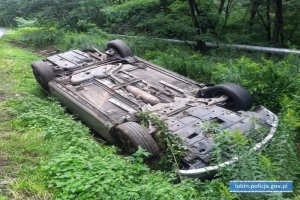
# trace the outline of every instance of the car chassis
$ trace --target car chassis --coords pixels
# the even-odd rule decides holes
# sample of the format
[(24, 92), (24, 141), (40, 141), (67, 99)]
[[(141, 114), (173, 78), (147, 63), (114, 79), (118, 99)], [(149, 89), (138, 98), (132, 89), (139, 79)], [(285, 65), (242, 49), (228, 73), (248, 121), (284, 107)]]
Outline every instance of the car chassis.
[(51, 56), (42, 61), (34, 62), (32, 68), (36, 79), (43, 88), (54, 96), (73, 113), (110, 143), (122, 145), (128, 153), (134, 153), (139, 145), (154, 156), (160, 156), (159, 148), (153, 136), (158, 128), (151, 126), (147, 129), (141, 126), (137, 114), (141, 112), (149, 112), (155, 115), (167, 125), (170, 134), (181, 139), (180, 145), (186, 146), (185, 154), (181, 161), (182, 168), (177, 172), (184, 176), (193, 177), (204, 177), (212, 175), (219, 169), (238, 161), (239, 157), (234, 157), (223, 163), (215, 165), (211, 165), (212, 152), (215, 144), (214, 138), (206, 134), (200, 124), (206, 122), (217, 123), (220, 129), (237, 130), (248, 136), (261, 128), (267, 129), (267, 133), (262, 140), (257, 142), (255, 146), (251, 148), (249, 152), (257, 151), (268, 143), (275, 133), (278, 122), (277, 116), (265, 108), (261, 106), (249, 112), (252, 105), (252, 99), (248, 92), (240, 86), (232, 83), (228, 83), (217, 85), (208, 85), (199, 83), (148, 62), (134, 55), (129, 47), (120, 40), (114, 40), (108, 43), (106, 52), (102, 52), (95, 48), (83, 51), (75, 50)]

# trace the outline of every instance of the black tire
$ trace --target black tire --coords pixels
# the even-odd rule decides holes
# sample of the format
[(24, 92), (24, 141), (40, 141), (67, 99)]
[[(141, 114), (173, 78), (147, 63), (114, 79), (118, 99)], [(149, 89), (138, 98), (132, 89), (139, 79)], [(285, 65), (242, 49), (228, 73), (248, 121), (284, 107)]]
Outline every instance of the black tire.
[(203, 97), (206, 98), (213, 98), (218, 97), (224, 94), (228, 96), (228, 99), (224, 107), (230, 110), (235, 111), (243, 110), (246, 111), (250, 109), (252, 107), (253, 103), (253, 99), (248, 91), (239, 85), (232, 83), (223, 83), (225, 84), (221, 84), (214, 86), (213, 86), (206, 91)]
[(33, 63), (32, 66), (33, 73), (37, 81), (42, 87), (42, 88), (48, 92), (49, 92), (49, 87), (48, 83), (55, 78), (55, 75), (50, 65), (47, 63), (43, 61), (40, 61)]
[(159, 149), (157, 144), (147, 130), (145, 130), (142, 126), (135, 122), (128, 122), (121, 124), (116, 127), (116, 134), (122, 145), (128, 153), (132, 154), (136, 152), (138, 148), (138, 146), (142, 147), (142, 148), (152, 154), (152, 156), (158, 156), (159, 154)]
[(118, 39), (110, 41), (107, 45), (107, 49), (113, 49), (123, 58), (135, 55), (133, 53), (133, 52), (129, 46), (124, 42), (121, 40)]

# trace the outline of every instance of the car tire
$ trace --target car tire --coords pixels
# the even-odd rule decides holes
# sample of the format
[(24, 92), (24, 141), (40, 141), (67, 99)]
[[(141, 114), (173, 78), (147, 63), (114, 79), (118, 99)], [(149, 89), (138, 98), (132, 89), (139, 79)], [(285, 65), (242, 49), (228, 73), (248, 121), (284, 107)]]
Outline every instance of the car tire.
[(49, 87), (48, 83), (55, 78), (55, 75), (51, 67), (48, 63), (41, 61), (40, 61), (32, 64), (32, 68), (34, 76), (37, 81), (42, 87), (42, 88), (48, 92), (49, 92)]
[(115, 50), (119, 55), (123, 58), (135, 55), (133, 53), (133, 52), (129, 46), (124, 42), (122, 40), (116, 39), (111, 41), (107, 44), (107, 48), (108, 50), (111, 49)]
[(143, 149), (152, 154), (152, 157), (160, 155), (159, 154), (159, 149), (157, 144), (147, 130), (145, 129), (139, 124), (135, 122), (127, 122), (122, 124), (121, 124), (116, 127), (116, 134), (118, 138), (118, 139), (124, 147), (127, 152), (128, 153), (132, 154), (136, 152), (138, 148), (138, 146), (142, 147)]
[(227, 95), (228, 99), (224, 107), (230, 110), (235, 111), (243, 110), (246, 111), (250, 109), (252, 107), (253, 103), (253, 99), (248, 91), (239, 85), (232, 83), (223, 83), (225, 84), (221, 84), (214, 86), (210, 87), (209, 89), (205, 91), (204, 95), (201, 96), (204, 98), (213, 98), (218, 97), (222, 95)]

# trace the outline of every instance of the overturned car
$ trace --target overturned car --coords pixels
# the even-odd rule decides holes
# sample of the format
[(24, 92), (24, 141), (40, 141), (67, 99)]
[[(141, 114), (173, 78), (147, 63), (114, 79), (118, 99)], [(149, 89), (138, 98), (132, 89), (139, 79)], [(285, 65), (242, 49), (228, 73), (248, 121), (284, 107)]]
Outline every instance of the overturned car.
[(211, 156), (215, 143), (214, 138), (207, 134), (199, 124), (206, 122), (212, 122), (217, 124), (220, 129), (233, 130), (238, 130), (247, 136), (261, 128), (267, 130), (264, 135), (249, 151), (256, 151), (268, 143), (275, 133), (278, 121), (276, 115), (262, 106), (250, 111), (253, 101), (249, 93), (241, 86), (231, 83), (216, 85), (208, 85), (196, 82), (148, 62), (134, 55), (131, 49), (122, 40), (113, 40), (108, 43), (106, 52), (102, 52), (94, 48), (85, 51), (75, 50), (51, 56), (42, 61), (33, 63), (32, 67), (35, 78), (42, 88), (54, 96), (72, 112), (109, 142), (123, 146), (128, 153), (134, 153), (139, 145), (154, 156), (159, 156), (160, 150), (153, 136), (158, 129), (152, 126), (147, 129), (141, 126), (137, 114), (141, 112), (149, 112), (155, 115), (166, 124), (169, 134), (180, 138), (181, 145), (185, 146), (185, 152), (181, 162), (182, 169), (178, 170), (182, 176), (203, 177), (215, 172), (220, 168), (235, 162), (240, 158), (233, 157), (224, 162), (215, 165), (211, 164)]

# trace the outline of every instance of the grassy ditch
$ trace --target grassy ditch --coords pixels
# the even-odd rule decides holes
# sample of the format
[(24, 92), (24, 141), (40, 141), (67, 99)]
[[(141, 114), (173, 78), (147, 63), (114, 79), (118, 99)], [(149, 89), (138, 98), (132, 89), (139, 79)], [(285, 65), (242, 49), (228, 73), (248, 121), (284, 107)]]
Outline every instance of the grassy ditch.
[[(54, 198), (67, 199), (107, 199), (113, 197), (117, 199), (198, 199), (205, 196), (196, 188), (201, 184), (196, 181), (188, 180), (178, 184), (171, 183), (177, 178), (170, 174), (152, 171), (138, 159), (134, 160), (119, 156), (115, 147), (94, 140), (87, 127), (74, 119), (71, 115), (65, 114), (64, 108), (50, 97), (46, 97), (34, 80), (29, 63), (41, 57), (27, 51), (16, 48), (3, 41), (0, 41), (0, 64), (2, 75), (0, 88), (1, 96), (6, 99), (1, 102), (0, 109), (1, 117), (0, 160), (8, 163), (1, 171), (1, 179), (10, 182), (6, 185), (11, 197), (18, 199), (50, 199)], [(220, 197), (221, 194), (217, 186), (222, 183), (216, 182), (208, 186), (213, 196)]]
[[(6, 186), (10, 191), (10, 195), (18, 199), (52, 199), (56, 198), (65, 199), (164, 199), (285, 199), (296, 197), (299, 193), (299, 152), (296, 147), (299, 143), (300, 117), (300, 91), (299, 58), (293, 57), (266, 59), (257, 55), (245, 56), (240, 56), (234, 52), (221, 54), (217, 51), (207, 55), (200, 55), (185, 48), (172, 46), (168, 44), (134, 39), (128, 41), (138, 55), (198, 81), (203, 82), (234, 82), (239, 83), (249, 89), (258, 104), (263, 104), (278, 114), (280, 119), (280, 125), (275, 137), (270, 146), (254, 155), (250, 155), (237, 164), (224, 169), (219, 172), (219, 178), (211, 181), (188, 180), (178, 183), (176, 176), (171, 173), (150, 170), (145, 164), (141, 163), (140, 153), (128, 159), (118, 155), (117, 148), (106, 144), (102, 141), (96, 142), (87, 127), (65, 112), (63, 108), (53, 99), (44, 94), (34, 80), (30, 67), (31, 62), (41, 58), (31, 52), (19, 49), (4, 41), (0, 41), (0, 68), (1, 72), (0, 87), (1, 102), (0, 107), (1, 121), (0, 136), (0, 160), (8, 163), (1, 172), (1, 178), (10, 182)], [(11, 40), (29, 45), (33, 48), (40, 48), (46, 44), (64, 51), (70, 48), (83, 48), (92, 45), (104, 50), (105, 44), (111, 38), (101, 31), (94, 30), (86, 34), (66, 32), (54, 29), (44, 30), (42, 35), (39, 28), (27, 28), (17, 31), (12, 31), (5, 37), (6, 41)], [(228, 192), (228, 180), (294, 180), (295, 194), (232, 194)]]

